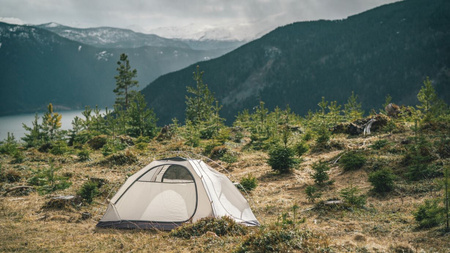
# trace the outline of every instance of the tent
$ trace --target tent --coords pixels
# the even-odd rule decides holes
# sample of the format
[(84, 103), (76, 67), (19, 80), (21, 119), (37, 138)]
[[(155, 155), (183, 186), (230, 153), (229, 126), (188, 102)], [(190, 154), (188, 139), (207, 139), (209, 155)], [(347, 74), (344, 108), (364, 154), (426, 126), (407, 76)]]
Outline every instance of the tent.
[(233, 183), (224, 175), (218, 172), (202, 161), (187, 158), (175, 157), (154, 161), (127, 179), (124, 184), (110, 201), (106, 212), (96, 227), (156, 229), (169, 230), (186, 223), (191, 223), (205, 217), (218, 217), (227, 216), (232, 218), (238, 223), (250, 226), (259, 226), (259, 223), (252, 212), (248, 203)]

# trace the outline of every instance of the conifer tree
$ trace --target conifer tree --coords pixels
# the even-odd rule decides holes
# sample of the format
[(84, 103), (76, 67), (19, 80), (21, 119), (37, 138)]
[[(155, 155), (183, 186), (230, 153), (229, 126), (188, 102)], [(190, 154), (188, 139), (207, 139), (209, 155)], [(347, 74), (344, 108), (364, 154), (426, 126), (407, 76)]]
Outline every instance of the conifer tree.
[(154, 137), (156, 134), (156, 130), (157, 128), (156, 123), (157, 119), (155, 114), (152, 110), (147, 108), (147, 104), (143, 95), (139, 92), (137, 92), (133, 100), (130, 104), (127, 112), (129, 117), (128, 123), (129, 127), (128, 126), (127, 132), (130, 136), (134, 137), (143, 136)]
[(355, 95), (353, 91), (350, 97), (348, 99), (347, 104), (344, 104), (344, 109), (345, 115), (347, 119), (353, 121), (362, 117), (364, 113), (362, 109), (361, 103), (358, 102), (358, 95)]
[(213, 93), (209, 89), (207, 85), (203, 83), (202, 77), (204, 72), (200, 70), (198, 65), (196, 70), (193, 74), (193, 78), (196, 83), (196, 87), (187, 86), (187, 92), (191, 94), (191, 96), (186, 96), (186, 121), (191, 121), (194, 125), (198, 125), (199, 123), (208, 121), (214, 116), (215, 110), (213, 104), (215, 100)]
[(133, 87), (138, 87), (138, 81), (133, 79), (137, 77), (137, 69), (131, 69), (127, 54), (122, 53), (120, 56), (120, 60), (117, 63), (118, 67), (117, 68), (118, 74), (119, 75), (115, 76), (116, 82), (116, 88), (113, 90), (116, 95), (116, 99), (115, 103), (120, 109), (125, 110), (128, 108), (130, 101), (132, 101), (135, 91), (132, 90)]
[(55, 138), (57, 134), (58, 129), (62, 127), (61, 123), (62, 115), (53, 111), (53, 105), (50, 103), (48, 106), (48, 112), (44, 114), (42, 127), (44, 131), (48, 133), (48, 136), (50, 140), (51, 141), (55, 140)]
[(39, 146), (42, 142), (43, 138), (42, 126), (38, 123), (38, 119), (39, 119), (38, 115), (36, 112), (34, 121), (32, 122), (32, 126), (30, 127), (22, 123), (23, 128), (27, 131), (29, 132), (29, 134), (25, 134), (25, 137), (22, 137), (22, 139), (26, 144), (27, 147), (35, 147)]

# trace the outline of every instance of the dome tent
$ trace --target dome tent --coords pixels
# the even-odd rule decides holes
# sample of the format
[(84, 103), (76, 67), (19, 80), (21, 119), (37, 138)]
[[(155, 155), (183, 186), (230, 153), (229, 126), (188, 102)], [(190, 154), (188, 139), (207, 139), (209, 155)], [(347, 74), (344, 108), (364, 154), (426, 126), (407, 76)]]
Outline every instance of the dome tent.
[(111, 200), (104, 215), (96, 227), (155, 229), (170, 230), (184, 223), (191, 223), (205, 217), (217, 217), (228, 216), (238, 223), (249, 226), (259, 226), (259, 223), (252, 212), (248, 203), (239, 191), (226, 176), (218, 172), (202, 161), (187, 158), (175, 157), (154, 161), (130, 177), (126, 181)]

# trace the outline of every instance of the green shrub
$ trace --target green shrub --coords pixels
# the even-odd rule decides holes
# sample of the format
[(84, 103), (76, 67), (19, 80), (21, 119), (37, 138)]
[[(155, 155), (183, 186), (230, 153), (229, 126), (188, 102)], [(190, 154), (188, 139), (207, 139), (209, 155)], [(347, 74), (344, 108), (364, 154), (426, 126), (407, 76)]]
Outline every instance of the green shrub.
[(420, 228), (429, 228), (437, 226), (442, 222), (444, 218), (443, 215), (445, 214), (445, 210), (444, 208), (439, 206), (438, 204), (438, 200), (425, 200), (425, 203), (419, 206), (417, 210), (413, 213), (414, 217)]
[(373, 190), (378, 193), (386, 193), (392, 191), (394, 188), (394, 184), (395, 176), (392, 171), (392, 170), (387, 168), (383, 168), (383, 169), (373, 172), (369, 175), (369, 181), (372, 185), (373, 186)]
[(366, 157), (361, 154), (359, 154), (355, 152), (348, 152), (342, 156), (339, 162), (343, 165), (344, 171), (350, 171), (360, 169), (366, 162)]
[(89, 204), (91, 204), (93, 200), (93, 198), (99, 195), (99, 186), (97, 182), (94, 182), (90, 180), (83, 184), (81, 188), (77, 193), (77, 194)]
[(207, 217), (199, 220), (192, 224), (185, 224), (171, 231), (169, 235), (174, 237), (178, 237), (186, 239), (196, 236), (200, 236), (208, 232), (212, 232), (219, 236), (231, 235), (232, 236), (239, 236), (244, 235), (248, 232), (244, 226), (237, 223), (231, 218), (226, 216), (219, 218)]
[(417, 163), (412, 165), (408, 166), (408, 170), (406, 173), (407, 177), (412, 181), (416, 181), (420, 180), (433, 178), (437, 177), (442, 176), (442, 172), (440, 170), (440, 166), (436, 164)]
[(41, 194), (47, 194), (53, 192), (57, 190), (62, 190), (67, 188), (71, 186), (71, 182), (68, 182), (66, 177), (60, 176), (55, 173), (62, 168), (60, 167), (55, 168), (53, 163), (50, 162), (50, 167), (43, 169), (32, 170), (33, 176), (27, 181), (31, 185), (36, 186), (37, 191)]
[(64, 141), (58, 141), (53, 144), (51, 150), (50, 148), (50, 153), (54, 155), (62, 155), (68, 152), (69, 150), (67, 143)]
[(303, 141), (301, 142), (300, 142), (294, 147), (295, 153), (296, 151), (297, 156), (300, 156), (299, 157), (303, 155), (309, 151), (309, 147), (307, 143)]
[(305, 230), (293, 229), (285, 229), (282, 227), (274, 227), (276, 228), (262, 229), (255, 233), (248, 236), (237, 249), (236, 252), (240, 253), (247, 252), (328, 252), (328, 241), (326, 237), (322, 235), (317, 235)]
[(373, 143), (370, 147), (375, 150), (379, 150), (385, 147), (388, 143), (388, 141), (384, 139), (380, 140), (378, 140)]
[(321, 192), (318, 191), (316, 187), (312, 186), (307, 186), (305, 190), (305, 192), (307, 196), (308, 201), (314, 203), (316, 199), (321, 197)]
[(14, 135), (8, 132), (7, 134), (7, 138), (4, 141), (0, 142), (0, 153), (5, 154), (12, 155), (17, 152), (18, 144), (16, 140), (15, 139)]
[(15, 158), (10, 162), (12, 163), (19, 164), (17, 163), (22, 163), (24, 161), (25, 157), (22, 151), (18, 150), (13, 154), (13, 158)]
[(258, 183), (257, 184), (257, 179), (251, 174), (247, 174), (247, 176), (241, 178), (239, 186), (243, 188), (245, 191), (249, 192), (256, 188)]
[(359, 194), (360, 191), (358, 187), (355, 187), (351, 186), (343, 189), (340, 191), (340, 195), (343, 199), (345, 204), (350, 207), (355, 207), (359, 208), (364, 206), (366, 202), (366, 196), (362, 194)]
[(234, 153), (236, 152), (227, 152), (219, 159), (226, 163), (231, 164), (237, 162), (238, 160), (237, 154)]
[(294, 152), (291, 148), (287, 147), (278, 146), (274, 148), (269, 152), (269, 158), (267, 162), (271, 167), (274, 170), (280, 173), (288, 173), (292, 172), (292, 170), (298, 163), (298, 162), (294, 157)]
[(87, 149), (83, 149), (79, 151), (78, 154), (79, 161), (89, 161), (90, 159), (90, 151)]
[(329, 140), (330, 140), (331, 134), (326, 124), (321, 124), (317, 130), (317, 134), (316, 145), (321, 147), (325, 147)]
[(312, 165), (312, 168), (315, 172), (312, 176), (316, 184), (321, 185), (321, 186), (326, 184), (328, 183), (332, 183), (332, 181), (326, 182), (329, 180), (329, 176), (327, 172), (328, 172), (330, 168), (323, 162), (317, 162)]

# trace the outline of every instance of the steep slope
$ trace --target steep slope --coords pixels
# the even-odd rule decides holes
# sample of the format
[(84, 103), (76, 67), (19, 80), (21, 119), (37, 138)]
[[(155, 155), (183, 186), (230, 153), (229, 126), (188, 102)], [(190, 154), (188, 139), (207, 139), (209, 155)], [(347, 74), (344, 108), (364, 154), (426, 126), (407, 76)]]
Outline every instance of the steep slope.
[(0, 115), (27, 112), (33, 112), (41, 110), (50, 102), (62, 108), (73, 109), (82, 108), (86, 105), (98, 105), (102, 107), (113, 104), (114, 96), (112, 91), (115, 87), (116, 63), (121, 53), (125, 53), (129, 55), (131, 66), (138, 70), (138, 80), (142, 86), (163, 74), (180, 69), (197, 61), (214, 57), (210, 51), (193, 50), (187, 47), (183, 48), (167, 45), (163, 47), (149, 46), (134, 48), (103, 48), (90, 46), (61, 37), (56, 34), (40, 28), (29, 26), (10, 25), (5, 23), (0, 23), (0, 76)]
[[(389, 93), (397, 104), (415, 104), (417, 93), (427, 75), (433, 80), (438, 92), (446, 101), (450, 101), (450, 14), (450, 2), (443, 0), (407, 0), (383, 6), (339, 21), (317, 21), (296, 23), (279, 28), (257, 40), (249, 43), (226, 55), (210, 61), (199, 63), (201, 69), (205, 71), (204, 79), (223, 106), (222, 115), (231, 121), (238, 111), (256, 106), (260, 98), (270, 107), (289, 105), (296, 113), (303, 114), (311, 109), (315, 110), (322, 96), (329, 100), (336, 100), (342, 105), (350, 95), (352, 91), (356, 93), (365, 108), (379, 108)], [(172, 117), (184, 118), (186, 86), (193, 86), (192, 75), (196, 64), (179, 71), (163, 76), (147, 86), (143, 91), (149, 103), (155, 110), (162, 123), (168, 123)]]

